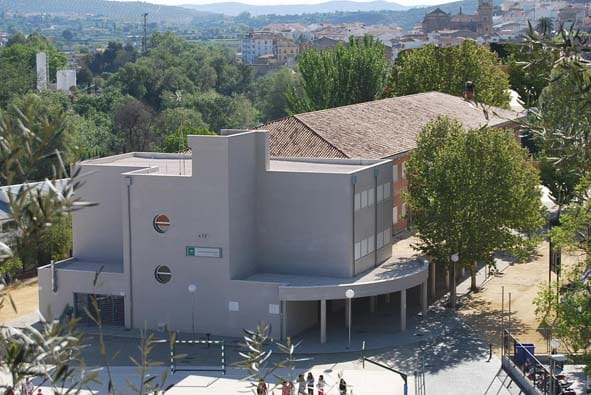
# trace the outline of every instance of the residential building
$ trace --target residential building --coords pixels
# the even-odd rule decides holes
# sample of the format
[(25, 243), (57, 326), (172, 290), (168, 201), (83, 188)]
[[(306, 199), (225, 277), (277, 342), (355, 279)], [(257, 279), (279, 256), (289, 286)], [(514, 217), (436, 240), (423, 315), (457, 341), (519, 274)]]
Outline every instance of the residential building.
[(105, 324), (148, 329), (166, 328), (177, 331), (239, 336), (244, 328), (254, 328), (261, 321), (271, 324), (274, 336), (289, 336), (318, 325), (321, 343), (327, 339), (327, 312), (345, 311), (345, 290), (352, 289), (358, 299), (400, 293), (400, 330), (406, 327), (406, 291), (420, 286), (423, 313), (427, 305), (427, 264), (419, 260), (400, 263), (392, 257), (391, 233), (393, 165), (390, 160), (332, 158), (328, 159), (270, 158), (268, 131), (252, 131), (220, 136), (188, 136), (192, 154), (131, 153), (78, 163), (86, 181), (75, 193), (81, 199), (99, 204), (73, 213), (73, 258), (39, 268), (40, 310), (44, 315), (58, 314), (73, 305), (75, 315), (83, 317), (93, 295), (101, 302), (100, 314)]
[(437, 92), (429, 92), (380, 100), (294, 115), (270, 122), (261, 127), (270, 131), (271, 154), (275, 156), (333, 158), (366, 158), (375, 160), (388, 159), (392, 161), (392, 176), (391, 191), (393, 208), (392, 217), (392, 229), (394, 233), (404, 230), (408, 225), (407, 211), (401, 196), (407, 189), (405, 165), (410, 153), (416, 146), (417, 137), (425, 125), (440, 116), (446, 116), (460, 120), (466, 128), (477, 128), (484, 125), (503, 128), (516, 126), (513, 122), (520, 114), (499, 108), (491, 108), (488, 120), (482, 110), (462, 98)]
[(274, 54), (277, 61), (281, 64), (285, 64), (291, 67), (294, 63), (299, 51), (299, 47), (293, 40), (285, 38), (280, 36), (276, 38), (274, 45)]
[(251, 32), (244, 37), (241, 42), (241, 52), (244, 63), (249, 64), (253, 64), (257, 58), (267, 55), (274, 55), (274, 44), (275, 34), (271, 32), (261, 31)]

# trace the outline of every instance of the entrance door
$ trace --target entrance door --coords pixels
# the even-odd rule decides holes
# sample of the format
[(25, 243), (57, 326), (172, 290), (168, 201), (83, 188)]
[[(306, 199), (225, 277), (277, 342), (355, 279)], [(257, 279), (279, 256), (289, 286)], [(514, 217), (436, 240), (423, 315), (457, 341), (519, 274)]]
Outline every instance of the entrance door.
[[(105, 295), (78, 293), (74, 293), (75, 312), (76, 316), (80, 318), (82, 323), (89, 325), (94, 325), (94, 321), (89, 317), (89, 313), (96, 319), (98, 307), (98, 316), (102, 325), (113, 326), (124, 326), (124, 296)], [(96, 305), (93, 303), (96, 299)]]

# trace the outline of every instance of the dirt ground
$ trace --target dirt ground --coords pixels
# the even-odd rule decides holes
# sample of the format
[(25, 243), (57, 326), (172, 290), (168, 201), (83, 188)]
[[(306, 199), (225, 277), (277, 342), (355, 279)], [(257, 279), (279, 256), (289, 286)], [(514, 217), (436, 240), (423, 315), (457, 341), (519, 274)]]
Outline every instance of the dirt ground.
[(7, 299), (0, 310), (0, 324), (4, 324), (21, 316), (32, 313), (38, 310), (38, 287), (37, 278), (32, 278), (12, 284), (5, 290), (0, 291), (0, 294), (4, 294), (8, 291), (16, 306), (17, 310), (16, 313)]
[[(535, 315), (535, 306), (533, 302), (541, 286), (548, 285), (548, 242), (542, 242), (538, 249), (538, 254), (531, 262), (509, 266), (501, 273), (492, 278), (482, 286), (479, 292), (471, 294), (463, 299), (458, 310), (459, 314), (490, 343), (494, 345), (495, 352), (499, 353), (501, 342), (502, 325), (509, 330), (523, 343), (532, 343), (536, 345), (536, 351), (543, 353), (547, 352), (549, 339), (546, 328), (542, 328)], [(579, 255), (563, 251), (562, 258), (563, 273), (567, 272), (582, 259)], [(504, 286), (504, 320), (502, 320), (502, 300)], [(509, 314), (509, 292), (511, 296), (510, 316)], [(551, 281), (555, 281), (554, 273)]]

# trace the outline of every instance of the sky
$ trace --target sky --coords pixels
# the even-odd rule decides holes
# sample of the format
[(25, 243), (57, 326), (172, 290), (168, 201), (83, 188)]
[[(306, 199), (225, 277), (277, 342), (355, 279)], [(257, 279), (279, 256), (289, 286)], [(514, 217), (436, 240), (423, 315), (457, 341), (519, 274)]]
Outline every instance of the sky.
[[(326, 2), (330, 0), (148, 0), (145, 2), (170, 5), (187, 4), (200, 4), (215, 3), (233, 1), (249, 4), (264, 5), (287, 4), (309, 4)], [(407, 6), (419, 6), (440, 4), (450, 2), (455, 0), (394, 0), (393, 2)], [(360, 0), (353, 0), (358, 1)], [(370, 1), (372, 0), (365, 0)]]

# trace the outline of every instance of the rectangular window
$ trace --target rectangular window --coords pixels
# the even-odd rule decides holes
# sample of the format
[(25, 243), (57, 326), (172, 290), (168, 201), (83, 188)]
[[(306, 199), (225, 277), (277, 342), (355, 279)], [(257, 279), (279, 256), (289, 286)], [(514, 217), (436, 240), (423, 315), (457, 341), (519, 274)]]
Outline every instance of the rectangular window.
[(374, 236), (370, 236), (368, 239), (368, 253), (372, 253), (374, 250)]
[(228, 308), (230, 312), (238, 312), (239, 310), (239, 302), (233, 301), (229, 301), (228, 304)]
[(398, 166), (399, 165), (395, 164), (393, 166), (393, 181), (394, 183), (398, 181), (398, 176), (399, 178), (398, 171)]
[(354, 246), (354, 259), (357, 260), (360, 258), (360, 247), (361, 247), (359, 242), (356, 242)]
[(365, 239), (361, 241), (361, 255), (362, 257), (368, 254), (368, 248), (367, 244), (368, 240), (366, 239)]
[(367, 194), (368, 195), (367, 191), (363, 191), (362, 193), (361, 191), (361, 208), (365, 208), (367, 205), (368, 198)]
[(391, 194), (391, 184), (388, 182), (387, 181), (384, 185), (384, 199), (389, 199)]
[(377, 201), (378, 203), (382, 201), (384, 197), (383, 191), (384, 193), (383, 185), (381, 184), (382, 185), (378, 185), (377, 190)]
[(403, 162), (402, 165), (402, 178), (405, 179), (406, 177), (406, 162)]
[(393, 208), (392, 220), (393, 224), (397, 224), (398, 222), (398, 208), (399, 207), (395, 206)]
[(378, 249), (383, 247), (384, 243), (383, 232), (380, 232), (377, 236), (377, 247)]
[(358, 211), (360, 208), (360, 193), (356, 193), (354, 197), (354, 207), (355, 211)]
[(403, 203), (401, 207), (401, 216), (404, 217), (406, 216), (406, 203)]
[(372, 189), (371, 188), (368, 192), (368, 206), (371, 207), (374, 203), (374, 197), (375, 191)]

